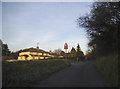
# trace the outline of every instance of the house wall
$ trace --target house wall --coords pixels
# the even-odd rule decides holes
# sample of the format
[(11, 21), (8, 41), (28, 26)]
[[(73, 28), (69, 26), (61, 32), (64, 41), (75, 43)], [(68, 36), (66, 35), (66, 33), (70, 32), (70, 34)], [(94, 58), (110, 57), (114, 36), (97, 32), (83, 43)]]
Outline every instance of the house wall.
[(45, 57), (45, 59), (48, 59), (50, 57)]
[(40, 57), (40, 59), (44, 59), (44, 57)]
[(38, 55), (42, 55), (42, 53), (38, 53)]
[[(51, 56), (50, 55), (49, 53), (44, 53), (32, 52), (21, 52), (20, 54), (19, 52), (18, 60), (26, 60), (39, 59), (47, 59)], [(28, 55), (28, 57), (23, 56), (25, 55)], [(31, 55), (32, 55), (32, 56), (31, 57)], [(34, 57), (34, 55), (35, 55), (35, 56)]]
[(32, 60), (33, 58), (30, 54), (27, 58), (27, 60)]
[(24, 54), (28, 55), (31, 53), (29, 52), (22, 52), (18, 54), (21, 55), (26, 55)]
[(25, 57), (26, 56), (18, 56), (18, 60), (26, 60)]

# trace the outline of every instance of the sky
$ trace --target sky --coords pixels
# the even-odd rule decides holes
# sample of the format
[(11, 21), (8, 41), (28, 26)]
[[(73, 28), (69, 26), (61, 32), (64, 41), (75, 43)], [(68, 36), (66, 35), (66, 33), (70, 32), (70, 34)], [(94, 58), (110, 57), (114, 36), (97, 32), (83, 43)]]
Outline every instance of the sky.
[(88, 48), (87, 47), (88, 40), (87, 35), (84, 28), (78, 26), (77, 19), (81, 16), (83, 16), (90, 12), (92, 2), (3, 2), (2, 5), (2, 41), (5, 43), (7, 43), (10, 50), (15, 52), (21, 49), (33, 47), (36, 47), (38, 43), (39, 48), (47, 51), (51, 50), (60, 49), (64, 50), (64, 43), (66, 42), (68, 45), (68, 51), (70, 51), (72, 47), (76, 48), (77, 44), (79, 43), (81, 49), (84, 53), (86, 52)]

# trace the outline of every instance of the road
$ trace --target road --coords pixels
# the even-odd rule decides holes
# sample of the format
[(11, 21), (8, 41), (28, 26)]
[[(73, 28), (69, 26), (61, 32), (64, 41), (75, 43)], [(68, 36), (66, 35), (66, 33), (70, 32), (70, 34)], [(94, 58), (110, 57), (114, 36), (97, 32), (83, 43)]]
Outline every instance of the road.
[(109, 83), (107, 82), (96, 68), (93, 62), (94, 61), (85, 61), (87, 62), (80, 63), (76, 63), (71, 66), (72, 67), (66, 68), (54, 74), (47, 79), (44, 80), (36, 84), (35, 87), (110, 87)]

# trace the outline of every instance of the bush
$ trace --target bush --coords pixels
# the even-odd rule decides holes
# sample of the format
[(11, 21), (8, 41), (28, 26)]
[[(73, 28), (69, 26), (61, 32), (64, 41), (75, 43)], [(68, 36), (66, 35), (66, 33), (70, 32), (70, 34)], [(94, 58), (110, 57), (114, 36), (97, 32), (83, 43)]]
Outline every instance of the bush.
[(97, 67), (105, 77), (109, 82), (110, 80), (111, 85), (115, 87), (119, 86), (118, 85), (118, 55), (111, 55), (109, 56), (100, 58), (96, 60), (96, 65)]
[(3, 69), (2, 76), (3, 74), (2, 79), (3, 77), (2, 81), (3, 79), (2, 83), (3, 87), (21, 87), (32, 86), (32, 84), (42, 80), (47, 77), (53, 73), (62, 69), (70, 65), (70, 63), (66, 61), (60, 60), (48, 59), (50, 60), (40, 60), (24, 61), (19, 61), (9, 62), (3, 61), (2, 66), (3, 66), (2, 69)]

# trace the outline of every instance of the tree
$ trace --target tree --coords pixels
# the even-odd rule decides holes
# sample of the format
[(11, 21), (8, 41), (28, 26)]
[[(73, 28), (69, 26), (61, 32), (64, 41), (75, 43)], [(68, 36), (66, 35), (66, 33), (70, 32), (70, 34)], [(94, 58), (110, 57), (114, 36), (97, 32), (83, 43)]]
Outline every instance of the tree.
[(8, 45), (6, 44), (2, 44), (2, 56), (9, 56), (11, 52), (8, 48)]
[(8, 45), (3, 43), (1, 39), (0, 40), (0, 52), (2, 55), (2, 59), (5, 59), (3, 60), (7, 59), (7, 60), (11, 58), (10, 55), (11, 57), (11, 52), (8, 47)]
[(77, 52), (81, 51), (79, 44), (77, 46)]
[(62, 51), (60, 53), (61, 56), (65, 57), (65, 53), (66, 52)]
[(60, 54), (62, 50), (60, 49), (56, 49), (53, 51), (55, 58), (59, 58)]
[(52, 52), (58, 55), (60, 55), (60, 54), (62, 50), (60, 49), (56, 49)]
[(18, 59), (19, 53), (20, 52), (23, 50), (18, 50), (20, 51), (12, 52), (11, 51), (11, 55), (12, 59)]
[(92, 7), (91, 12), (92, 13), (85, 15), (87, 16), (80, 17), (78, 20), (79, 26), (81, 26), (85, 28), (86, 28), (87, 33), (90, 38), (90, 41), (88, 45), (92, 50), (96, 50), (94, 51), (97, 55), (101, 56), (102, 55), (106, 55), (112, 53), (116, 53), (118, 48), (117, 49), (118, 45), (118, 28), (120, 28), (120, 2), (95, 2)]
[(86, 53), (85, 58), (85, 60), (91, 60), (92, 58), (92, 53), (89, 49)]
[(83, 60), (84, 56), (84, 55), (80, 48), (79, 43), (77, 46), (77, 50), (76, 54), (77, 60)]
[(2, 45), (3, 43), (1, 39), (0, 40), (0, 54), (2, 54)]
[(72, 47), (70, 54), (71, 59), (72, 58), (76, 58), (76, 51), (74, 47)]

